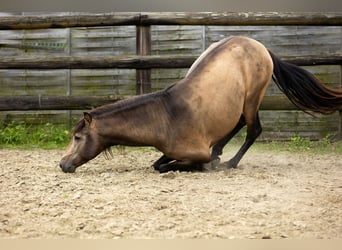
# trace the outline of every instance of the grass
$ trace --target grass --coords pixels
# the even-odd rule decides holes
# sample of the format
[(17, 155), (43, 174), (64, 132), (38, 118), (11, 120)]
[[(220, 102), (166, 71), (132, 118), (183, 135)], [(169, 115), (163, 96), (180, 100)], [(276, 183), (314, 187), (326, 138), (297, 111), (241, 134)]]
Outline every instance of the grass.
[(297, 135), (292, 137), (287, 141), (282, 141), (260, 142), (256, 143), (256, 150), (273, 151), (285, 151), (293, 153), (305, 153), (324, 154), (331, 153), (342, 154), (342, 141), (338, 141), (332, 142), (328, 136), (323, 139), (317, 141), (313, 141), (307, 138), (301, 137)]
[[(8, 124), (0, 126), (0, 148), (32, 149), (38, 148), (45, 149), (61, 149), (66, 147), (70, 139), (70, 132), (65, 126), (48, 123), (37, 125), (32, 125), (21, 122), (22, 123), (18, 123), (13, 122)], [(339, 141), (332, 143), (328, 137), (318, 141), (312, 141), (307, 138), (302, 137), (296, 134), (287, 141), (259, 142), (255, 143), (252, 147), (251, 150), (278, 151), (287, 151), (295, 153), (307, 153), (307, 152), (323, 154), (324, 153), (337, 153), (342, 154), (342, 141)], [(242, 146), (244, 134), (242, 136), (232, 140), (229, 144), (235, 147), (239, 147)]]
[(32, 149), (36, 148), (49, 149), (61, 148), (66, 146), (70, 138), (70, 133), (65, 126), (48, 123), (36, 125), (32, 125), (21, 122), (17, 123), (13, 122), (8, 124), (0, 126), (0, 148), (15, 148)]

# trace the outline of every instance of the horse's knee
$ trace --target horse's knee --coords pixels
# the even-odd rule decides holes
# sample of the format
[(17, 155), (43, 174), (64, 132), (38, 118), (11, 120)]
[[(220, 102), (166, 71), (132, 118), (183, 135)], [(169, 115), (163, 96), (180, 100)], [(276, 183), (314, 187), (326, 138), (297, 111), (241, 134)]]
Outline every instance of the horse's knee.
[(202, 171), (203, 169), (202, 165), (200, 164), (192, 163), (188, 162), (176, 161), (177, 162), (173, 162), (165, 164), (161, 164), (158, 169), (160, 173), (165, 173), (171, 171), (183, 171), (181, 172), (190, 171)]
[(206, 163), (210, 162), (211, 158), (211, 156), (209, 146), (203, 147), (205, 146), (201, 147), (198, 146), (197, 148), (190, 147), (188, 148), (184, 147), (180, 149), (169, 154), (173, 156), (171, 157), (179, 162), (182, 162), (189, 165), (191, 164), (198, 163)]

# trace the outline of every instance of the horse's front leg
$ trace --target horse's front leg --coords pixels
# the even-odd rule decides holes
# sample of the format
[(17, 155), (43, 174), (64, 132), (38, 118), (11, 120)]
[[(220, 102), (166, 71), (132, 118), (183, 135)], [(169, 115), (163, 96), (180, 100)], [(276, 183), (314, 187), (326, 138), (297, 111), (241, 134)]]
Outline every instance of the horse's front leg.
[(203, 171), (204, 169), (203, 167), (204, 165), (200, 163), (194, 163), (190, 161), (175, 161), (168, 163), (159, 165), (159, 169), (158, 169), (160, 173), (165, 173), (171, 171)]
[(160, 171), (160, 166), (163, 165), (167, 164), (172, 161), (173, 161), (173, 159), (166, 156), (167, 155), (163, 155), (155, 162), (154, 162), (152, 166), (153, 166), (154, 170)]
[[(171, 148), (175, 149), (167, 155), (173, 155), (174, 158), (172, 160), (170, 157), (163, 155), (155, 164), (155, 169), (160, 171), (158, 172), (163, 173), (170, 171), (203, 171), (203, 163), (210, 162), (210, 154), (209, 147), (207, 142), (203, 140), (198, 140), (195, 142), (178, 144)], [(192, 145), (196, 145), (195, 147)]]

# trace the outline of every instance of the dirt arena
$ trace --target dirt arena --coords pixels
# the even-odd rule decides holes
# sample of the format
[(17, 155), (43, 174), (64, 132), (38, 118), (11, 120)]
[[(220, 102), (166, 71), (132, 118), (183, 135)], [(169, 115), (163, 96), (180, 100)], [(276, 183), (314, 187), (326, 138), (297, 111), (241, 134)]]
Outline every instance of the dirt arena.
[[(0, 238), (152, 238), (156, 239), (175, 238), (191, 239), (196, 238), (273, 238), (342, 238), (342, 160), (340, 154), (322, 154), (281, 152), (254, 150), (248, 152), (237, 169), (219, 169), (206, 172), (171, 172), (164, 174), (157, 173), (150, 166), (161, 154), (151, 149), (131, 149), (121, 152), (114, 150), (114, 159), (107, 160), (101, 155), (72, 174), (64, 174), (57, 165), (63, 151), (57, 150), (38, 150), (30, 151), (2, 149), (0, 155)], [(237, 148), (233, 147), (225, 152), (223, 159), (228, 160)]]

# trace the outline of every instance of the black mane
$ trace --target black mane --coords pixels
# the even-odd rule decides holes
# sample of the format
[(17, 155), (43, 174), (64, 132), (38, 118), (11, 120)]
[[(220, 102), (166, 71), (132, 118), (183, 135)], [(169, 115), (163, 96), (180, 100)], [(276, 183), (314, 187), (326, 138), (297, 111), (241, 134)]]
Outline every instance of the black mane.
[(151, 101), (154, 101), (158, 99), (162, 96), (164, 95), (166, 90), (165, 90), (157, 92), (148, 94), (147, 94), (136, 96), (123, 100), (117, 101), (117, 102), (100, 106), (90, 111), (90, 113), (93, 117), (98, 118), (99, 118), (116, 113), (129, 110), (145, 104)]

